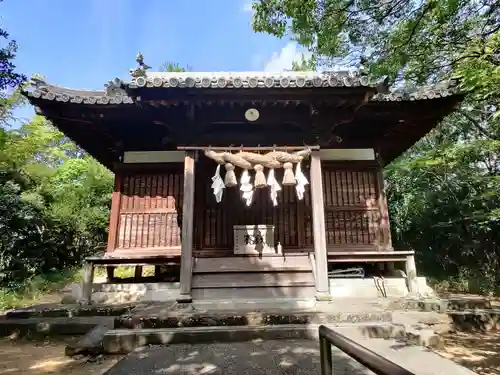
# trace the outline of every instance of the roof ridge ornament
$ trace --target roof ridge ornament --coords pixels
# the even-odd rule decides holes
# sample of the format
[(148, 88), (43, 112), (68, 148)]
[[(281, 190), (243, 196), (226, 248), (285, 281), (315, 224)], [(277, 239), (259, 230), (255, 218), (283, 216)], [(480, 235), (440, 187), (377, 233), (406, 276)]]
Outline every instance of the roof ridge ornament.
[(122, 82), (117, 76), (114, 80), (110, 80), (109, 82), (104, 85), (107, 97), (108, 96), (126, 96), (127, 94), (125, 90), (123, 88)]
[(130, 73), (133, 78), (144, 77), (146, 77), (147, 73), (147, 69), (148, 71), (152, 67), (144, 63), (144, 58), (143, 54), (139, 52), (136, 57), (136, 62), (138, 63), (138, 67), (134, 69), (130, 69)]

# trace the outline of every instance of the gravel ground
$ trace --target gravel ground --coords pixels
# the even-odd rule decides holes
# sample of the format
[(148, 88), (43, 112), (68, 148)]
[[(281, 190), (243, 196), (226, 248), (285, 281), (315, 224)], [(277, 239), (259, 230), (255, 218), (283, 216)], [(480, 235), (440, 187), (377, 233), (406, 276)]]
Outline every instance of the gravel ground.
[(21, 340), (0, 339), (0, 374), (4, 375), (45, 375), (49, 374), (72, 375), (102, 375), (124, 356), (111, 356), (92, 358), (85, 357), (74, 359), (64, 356), (64, 349), (67, 341), (53, 341), (37, 342)]

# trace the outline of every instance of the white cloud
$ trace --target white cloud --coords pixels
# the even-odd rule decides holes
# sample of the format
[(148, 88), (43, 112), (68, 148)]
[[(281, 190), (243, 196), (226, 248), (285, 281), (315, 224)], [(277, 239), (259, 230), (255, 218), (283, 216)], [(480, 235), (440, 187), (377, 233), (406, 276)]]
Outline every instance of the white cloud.
[(246, 1), (243, 5), (243, 11), (246, 12), (253, 12), (252, 6), (253, 4), (254, 3), (250, 0)]
[(294, 42), (290, 42), (278, 52), (274, 52), (269, 60), (264, 64), (264, 70), (270, 72), (279, 72), (292, 69), (292, 62), (300, 62), (303, 56), (307, 59), (311, 58), (311, 53), (300, 49), (298, 45)]

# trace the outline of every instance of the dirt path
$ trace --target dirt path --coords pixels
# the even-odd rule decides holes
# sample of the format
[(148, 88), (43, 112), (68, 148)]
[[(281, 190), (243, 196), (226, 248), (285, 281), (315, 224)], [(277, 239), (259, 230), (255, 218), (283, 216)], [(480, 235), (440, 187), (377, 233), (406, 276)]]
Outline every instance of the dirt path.
[(64, 350), (66, 342), (61, 340), (57, 341), (33, 342), (21, 340), (17, 341), (13, 341), (9, 339), (2, 339), (0, 342), (0, 375), (35, 375), (58, 374), (64, 375), (68, 374), (75, 375), (101, 375), (110, 368), (122, 358), (122, 356), (109, 356), (93, 359), (86, 358), (74, 359), (64, 356)]
[(471, 333), (458, 332), (445, 336), (445, 349), (437, 352), (442, 356), (458, 363), (481, 375), (500, 375), (500, 332), (481, 333), (477, 332)]

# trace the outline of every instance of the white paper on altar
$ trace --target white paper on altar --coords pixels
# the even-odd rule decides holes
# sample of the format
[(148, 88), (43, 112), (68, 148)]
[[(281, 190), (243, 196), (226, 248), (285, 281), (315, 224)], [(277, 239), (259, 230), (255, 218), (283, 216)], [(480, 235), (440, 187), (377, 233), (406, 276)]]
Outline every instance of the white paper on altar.
[(274, 225), (261, 225), (237, 225), (233, 226), (234, 236), (234, 254), (277, 254), (278, 249), (274, 243)]

